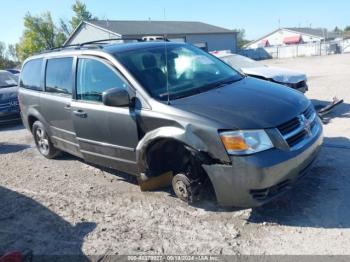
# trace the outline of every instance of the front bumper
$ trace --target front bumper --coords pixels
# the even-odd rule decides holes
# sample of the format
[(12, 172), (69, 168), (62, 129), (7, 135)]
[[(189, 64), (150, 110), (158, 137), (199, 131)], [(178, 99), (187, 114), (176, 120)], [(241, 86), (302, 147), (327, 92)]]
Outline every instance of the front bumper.
[(300, 178), (307, 174), (319, 151), (323, 141), (322, 126), (318, 133), (300, 149), (292, 151), (292, 150), (273, 149), (248, 156), (231, 156), (232, 165), (214, 164), (209, 165), (203, 164), (203, 167), (207, 173), (213, 185), (218, 203), (223, 206), (250, 207), (254, 207), (262, 205), (270, 201), (280, 195), (288, 189)]

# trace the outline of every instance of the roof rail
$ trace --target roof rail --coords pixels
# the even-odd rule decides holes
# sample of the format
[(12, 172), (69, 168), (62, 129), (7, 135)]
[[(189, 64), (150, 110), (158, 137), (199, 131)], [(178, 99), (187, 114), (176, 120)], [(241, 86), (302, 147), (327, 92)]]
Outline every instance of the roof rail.
[(58, 51), (70, 49), (77, 50), (85, 48), (86, 49), (100, 49), (104, 48), (100, 45), (88, 45), (74, 44), (75, 45), (70, 45), (58, 47), (52, 48), (45, 50), (44, 50), (38, 53), (41, 54), (48, 53)]
[(76, 45), (81, 46), (98, 43), (100, 43), (102, 44), (109, 41), (125, 41), (129, 40), (130, 41), (135, 40), (139, 42), (156, 41), (160, 41), (162, 40), (168, 42), (170, 41), (166, 38), (155, 40), (144, 40), (149, 36), (142, 36), (141, 38), (139, 37), (127, 37), (115, 38), (103, 39), (86, 42), (78, 44)]
[(108, 38), (110, 39), (105, 39), (95, 40), (87, 42), (84, 42), (77, 45), (81, 46), (88, 45), (97, 43), (106, 44), (108, 44), (104, 42), (114, 41), (133, 40), (139, 41), (137, 42), (142, 42), (143, 40), (139, 38)]
[[(110, 44), (107, 42), (114, 41), (124, 41), (128, 40), (130, 41), (135, 40), (139, 42), (146, 42), (150, 40), (145, 40), (143, 38), (145, 37), (137, 38), (132, 38), (128, 37), (124, 38), (120, 37), (122, 38), (115, 38), (103, 39), (85, 42), (77, 44), (67, 45), (59, 47), (51, 48), (47, 50), (45, 50), (39, 53), (40, 54), (69, 49), (78, 50), (85, 48), (86, 49), (102, 49), (104, 44)], [(169, 42), (168, 38), (164, 38), (163, 41)], [(162, 41), (160, 40), (151, 40), (152, 41)]]

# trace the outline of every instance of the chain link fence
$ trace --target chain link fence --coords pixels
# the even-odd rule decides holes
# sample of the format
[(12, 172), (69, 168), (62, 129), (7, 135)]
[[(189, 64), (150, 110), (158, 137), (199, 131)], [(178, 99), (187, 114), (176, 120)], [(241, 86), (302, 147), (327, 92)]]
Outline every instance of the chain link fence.
[(333, 41), (329, 42), (309, 43), (305, 44), (282, 46), (276, 46), (268, 47), (253, 49), (244, 49), (238, 50), (238, 54), (246, 56), (256, 60), (272, 59), (283, 58), (288, 58), (310, 56), (317, 56), (333, 54), (341, 53), (350, 52), (350, 38), (345, 40)]

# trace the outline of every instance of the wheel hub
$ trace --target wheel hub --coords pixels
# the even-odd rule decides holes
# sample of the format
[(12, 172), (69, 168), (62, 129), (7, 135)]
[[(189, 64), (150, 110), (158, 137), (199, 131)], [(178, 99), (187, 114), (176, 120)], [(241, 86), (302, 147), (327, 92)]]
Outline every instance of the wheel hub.
[(47, 135), (43, 129), (39, 128), (37, 128), (36, 133), (37, 144), (40, 151), (44, 155), (48, 153), (49, 149), (49, 143)]
[(183, 181), (177, 181), (175, 187), (176, 193), (175, 191), (176, 195), (183, 197), (181, 198), (188, 198), (188, 191), (187, 187)]

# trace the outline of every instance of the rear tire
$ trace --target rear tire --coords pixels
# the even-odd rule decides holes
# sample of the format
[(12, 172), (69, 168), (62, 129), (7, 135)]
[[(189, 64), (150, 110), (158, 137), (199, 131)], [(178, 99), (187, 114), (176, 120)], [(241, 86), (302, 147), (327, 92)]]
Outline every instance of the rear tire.
[(37, 148), (40, 153), (40, 154), (49, 159), (55, 158), (60, 152), (60, 150), (56, 149), (52, 143), (44, 126), (41, 121), (35, 121), (32, 128), (32, 132), (35, 142)]

